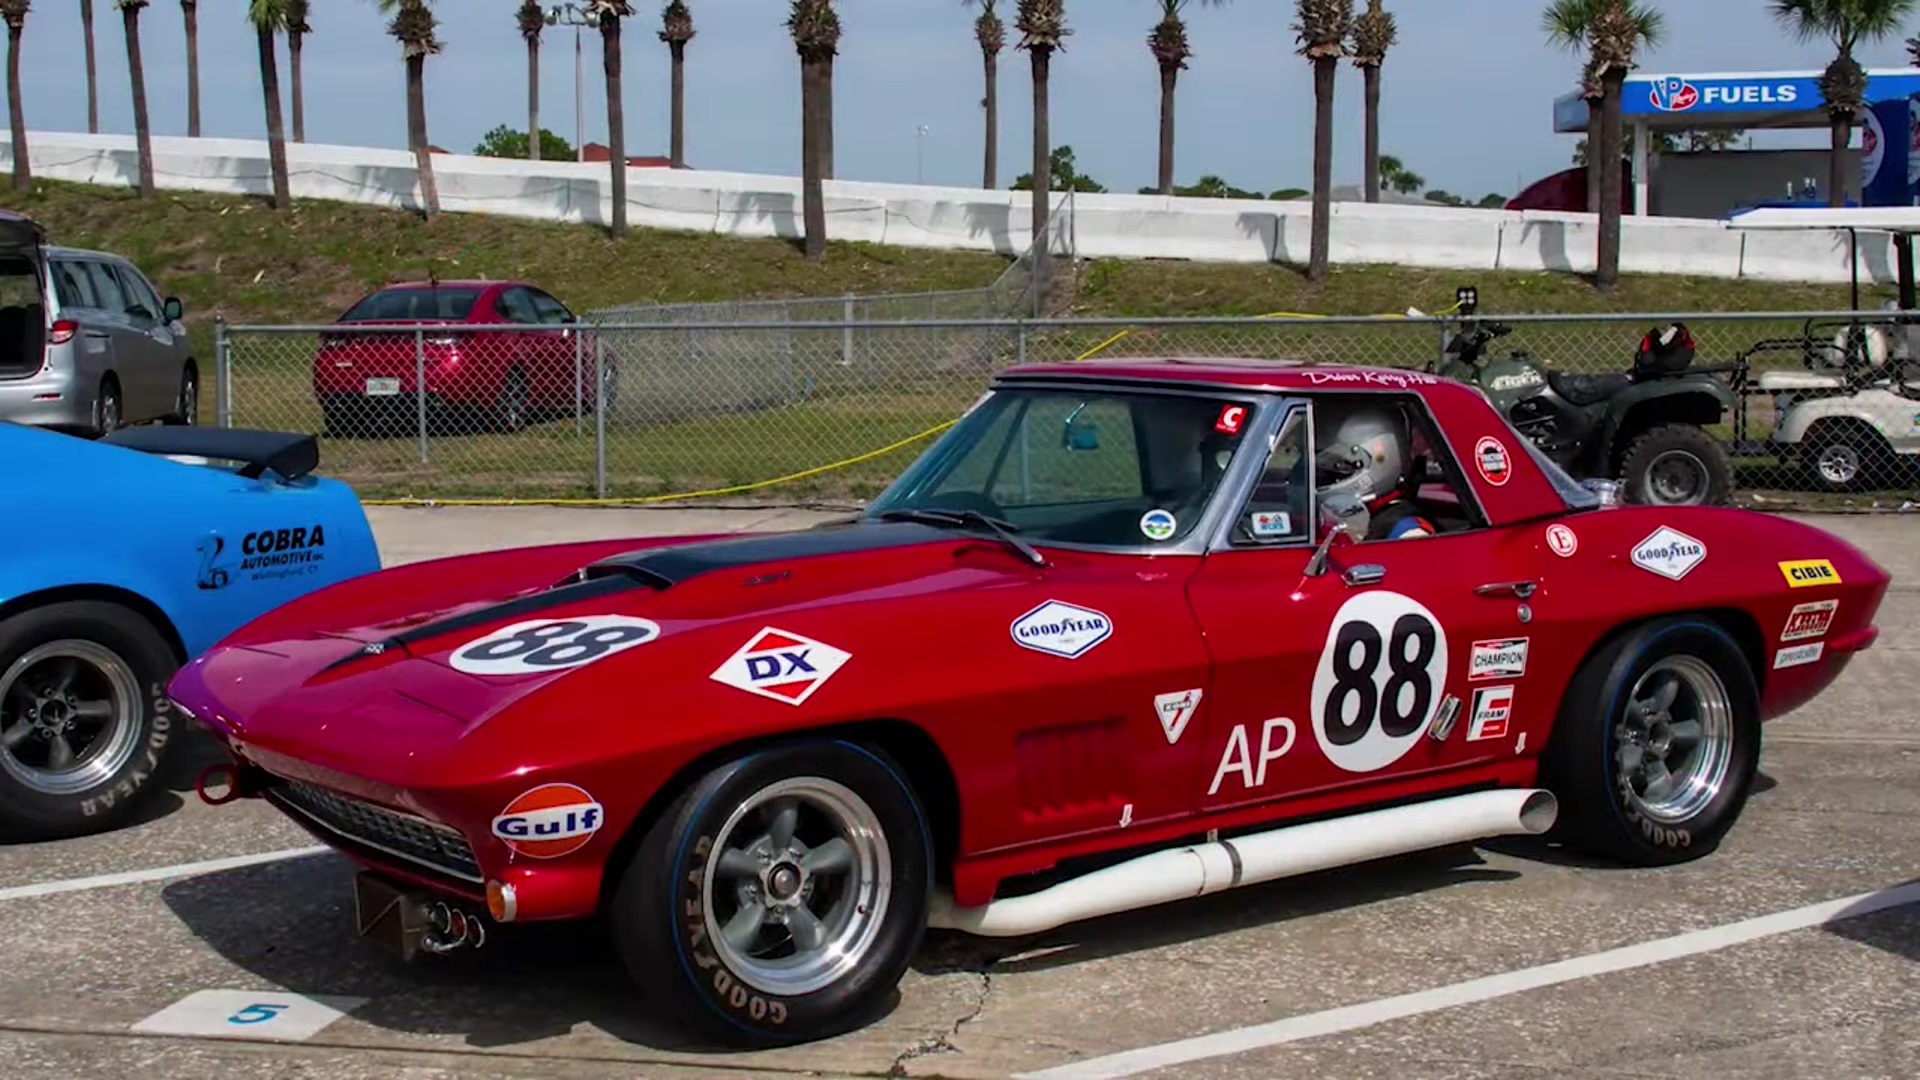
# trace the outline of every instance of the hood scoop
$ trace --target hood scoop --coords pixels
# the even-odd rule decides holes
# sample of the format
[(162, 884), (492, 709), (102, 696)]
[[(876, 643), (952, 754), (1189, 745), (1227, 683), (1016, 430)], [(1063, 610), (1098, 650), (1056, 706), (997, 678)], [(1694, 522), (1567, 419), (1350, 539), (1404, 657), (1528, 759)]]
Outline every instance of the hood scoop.
[(817, 557), (858, 554), (954, 540), (953, 534), (919, 523), (867, 521), (832, 525), (803, 531), (775, 533), (644, 549), (599, 560), (584, 567), (572, 581), (591, 581), (619, 575), (649, 587), (666, 590), (694, 578), (718, 572), (754, 569), (767, 564)]

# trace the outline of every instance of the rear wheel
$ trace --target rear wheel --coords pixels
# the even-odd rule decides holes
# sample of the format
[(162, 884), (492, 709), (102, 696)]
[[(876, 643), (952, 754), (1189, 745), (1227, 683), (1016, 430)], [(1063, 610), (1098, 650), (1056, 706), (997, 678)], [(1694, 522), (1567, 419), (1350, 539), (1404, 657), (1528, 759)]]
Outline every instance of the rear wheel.
[(1622, 457), (1620, 477), (1626, 502), (1647, 505), (1722, 505), (1729, 499), (1732, 483), (1730, 457), (1722, 444), (1697, 425), (1671, 424), (1654, 426), (1634, 438)]
[(114, 376), (108, 375), (103, 378), (96, 397), (93, 415), (93, 426), (97, 434), (104, 435), (120, 429), (124, 422), (120, 387)]
[(1802, 459), (1809, 483), (1817, 489), (1838, 493), (1863, 490), (1894, 480), (1890, 466), (1894, 459), (1891, 447), (1885, 438), (1868, 424), (1852, 419), (1821, 420), (1807, 432)]
[(495, 403), (493, 418), (494, 430), (501, 433), (516, 433), (527, 427), (526, 408), (526, 378), (522, 369), (516, 368), (507, 373)]
[(164, 689), (177, 663), (171, 650), (148, 620), (119, 604), (80, 600), (32, 608), (0, 622), (0, 834), (22, 839), (41, 840), (110, 830), (122, 824), (151, 793), (173, 733), (172, 710)]
[(190, 361), (183, 369), (174, 413), (168, 418), (168, 424), (189, 426), (196, 425), (199, 409), (197, 369)]
[(846, 741), (824, 741), (768, 747), (717, 767), (672, 802), (648, 830), (620, 880), (610, 913), (616, 944), (629, 973), (676, 1019), (750, 1046), (782, 1045), (821, 1039), (862, 1024), (893, 992), (924, 935), (933, 860), (927, 818), (902, 772), (882, 754)]
[(1688, 861), (1713, 851), (1741, 814), (1757, 768), (1761, 735), (1757, 686), (1747, 659), (1725, 630), (1702, 616), (1682, 616), (1648, 623), (1625, 632), (1586, 661), (1570, 683), (1542, 761), (1542, 780), (1560, 798), (1562, 810), (1552, 837), (1584, 851), (1643, 867)]

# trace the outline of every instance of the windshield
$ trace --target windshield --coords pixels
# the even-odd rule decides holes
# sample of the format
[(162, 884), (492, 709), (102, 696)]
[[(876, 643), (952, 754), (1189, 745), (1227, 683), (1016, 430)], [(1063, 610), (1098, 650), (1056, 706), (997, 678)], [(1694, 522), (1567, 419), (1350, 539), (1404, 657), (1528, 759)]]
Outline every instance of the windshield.
[(905, 510), (975, 511), (1013, 524), (1028, 541), (1128, 547), (1171, 545), (1187, 537), (1197, 526), (1237, 448), (1250, 411), (1249, 402), (1221, 395), (1150, 391), (999, 388), (987, 395), (870, 506), (867, 517)]
[(383, 290), (361, 300), (340, 317), (339, 322), (356, 322), (402, 320), (436, 320), (465, 321), (482, 290), (468, 287), (441, 287), (431, 288), (413, 287)]
[(1560, 466), (1549, 458), (1532, 441), (1515, 430), (1515, 440), (1525, 448), (1529, 455), (1567, 505), (1573, 509), (1589, 509), (1599, 507), (1602, 503), (1600, 496), (1577, 481)]

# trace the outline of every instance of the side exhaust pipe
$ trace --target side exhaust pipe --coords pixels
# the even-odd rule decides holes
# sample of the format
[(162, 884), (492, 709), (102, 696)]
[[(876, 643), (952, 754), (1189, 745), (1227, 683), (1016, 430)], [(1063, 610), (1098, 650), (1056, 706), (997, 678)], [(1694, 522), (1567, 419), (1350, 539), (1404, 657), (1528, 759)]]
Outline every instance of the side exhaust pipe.
[(993, 901), (980, 907), (958, 908), (944, 891), (934, 896), (928, 926), (991, 937), (1026, 936), (1071, 923), (1297, 875), (1502, 835), (1539, 835), (1552, 827), (1558, 815), (1557, 799), (1544, 789), (1508, 789), (1473, 793), (1284, 827), (1241, 837), (1155, 852), (1059, 884), (1034, 894)]

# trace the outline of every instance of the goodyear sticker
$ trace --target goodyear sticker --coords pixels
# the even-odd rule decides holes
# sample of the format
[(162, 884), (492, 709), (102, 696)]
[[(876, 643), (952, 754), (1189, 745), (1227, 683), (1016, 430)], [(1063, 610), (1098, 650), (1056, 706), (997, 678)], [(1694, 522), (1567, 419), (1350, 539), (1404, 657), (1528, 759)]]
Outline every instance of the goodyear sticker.
[(1841, 584), (1841, 577), (1829, 559), (1782, 561), (1778, 565), (1788, 585), (1795, 588)]

